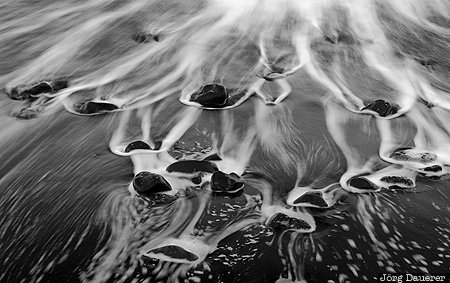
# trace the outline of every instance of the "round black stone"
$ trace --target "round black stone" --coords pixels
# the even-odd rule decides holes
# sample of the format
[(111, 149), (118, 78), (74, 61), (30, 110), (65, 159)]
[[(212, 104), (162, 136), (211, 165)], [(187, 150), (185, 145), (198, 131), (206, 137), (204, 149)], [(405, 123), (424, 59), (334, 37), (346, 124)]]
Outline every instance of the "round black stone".
[(430, 172), (439, 172), (443, 171), (443, 168), (439, 165), (434, 165), (432, 166), (426, 167), (422, 169), (423, 171)]
[(244, 183), (238, 175), (234, 173), (228, 174), (225, 173), (220, 171), (217, 171), (212, 175), (211, 180), (211, 190), (215, 192), (228, 193), (235, 193), (241, 191), (242, 191), (243, 187), (244, 187)]
[(225, 106), (229, 97), (226, 89), (223, 85), (217, 84), (207, 84), (202, 87), (200, 91), (191, 96), (191, 101), (196, 102), (204, 106), (211, 107), (221, 107)]
[(89, 102), (85, 102), (81, 107), (80, 106), (79, 113), (84, 114), (97, 114), (101, 113), (116, 110), (120, 108), (116, 105), (111, 103), (105, 102), (99, 102), (87, 101)]
[(53, 90), (49, 83), (45, 82), (37, 82), (29, 85), (23, 85), (13, 88), (9, 94), (10, 98), (16, 100), (29, 100), (43, 93), (49, 93), (53, 92)]
[(195, 177), (194, 177), (191, 179), (193, 183), (197, 185), (201, 184), (202, 181), (202, 177), (201, 176), (197, 176)]
[(369, 110), (373, 111), (377, 113), (382, 117), (386, 117), (390, 115), (392, 115), (398, 112), (398, 106), (385, 101), (380, 99), (381, 100), (376, 100), (361, 109), (364, 110)]
[(134, 150), (141, 149), (147, 150), (151, 150), (152, 148), (146, 142), (137, 140), (139, 141), (134, 141), (127, 145), (125, 149), (125, 152), (128, 153)]
[(297, 198), (294, 202), (294, 204), (305, 203), (313, 204), (314, 205), (320, 207), (328, 207), (328, 206), (327, 202), (323, 199), (323, 197), (322, 193), (318, 192), (308, 192)]
[(53, 92), (53, 90), (51, 86), (46, 82), (40, 82), (36, 84), (29, 87), (26, 91), (32, 95), (36, 95), (44, 93), (49, 93)]
[(160, 193), (168, 191), (172, 189), (170, 185), (161, 175), (153, 173), (146, 171), (142, 171), (135, 176), (133, 180), (133, 187), (138, 194), (145, 196), (151, 195), (156, 193)]
[(358, 189), (365, 190), (372, 190), (374, 191), (380, 189), (376, 185), (367, 179), (362, 177), (352, 177), (348, 182), (349, 185)]
[(213, 173), (219, 170), (218, 169), (217, 165), (212, 162), (203, 160), (204, 161), (190, 160), (181, 160), (183, 161), (178, 161), (173, 163), (165, 169), (169, 172), (177, 172), (182, 173), (191, 174), (199, 172), (212, 173)]

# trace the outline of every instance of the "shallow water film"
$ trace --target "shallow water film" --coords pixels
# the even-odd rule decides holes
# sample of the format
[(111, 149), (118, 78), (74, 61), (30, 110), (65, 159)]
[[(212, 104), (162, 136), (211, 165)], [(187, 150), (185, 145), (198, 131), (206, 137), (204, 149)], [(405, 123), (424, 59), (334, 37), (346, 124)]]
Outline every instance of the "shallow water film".
[(450, 2), (444, 0), (43, 0), (1, 0), (0, 9), (0, 282), (119, 282), (140, 283), (163, 282), (259, 283), (318, 282), (388, 282), (399, 282), (399, 274), (429, 275), (450, 274)]

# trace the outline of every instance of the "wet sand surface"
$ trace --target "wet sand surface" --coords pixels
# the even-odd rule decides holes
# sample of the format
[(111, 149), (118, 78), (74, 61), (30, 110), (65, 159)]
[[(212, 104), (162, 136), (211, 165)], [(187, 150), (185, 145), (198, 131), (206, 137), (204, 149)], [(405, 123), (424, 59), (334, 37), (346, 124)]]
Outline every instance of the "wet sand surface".
[[(80, 280), (80, 274), (88, 269), (94, 255), (101, 250), (111, 235), (111, 222), (119, 221), (113, 214), (122, 204), (120, 198), (128, 198), (127, 186), (133, 177), (133, 167), (129, 158), (116, 156), (109, 151), (108, 142), (117, 124), (117, 114), (92, 117), (79, 117), (60, 110), (56, 115), (29, 121), (17, 121), (7, 116), (7, 107), (2, 113), (5, 130), (14, 129), (3, 138), (1, 190), (2, 188), (2, 243), (3, 281), (10, 282), (24, 280), (48, 282), (76, 282)], [(324, 282), (328, 280), (356, 282), (361, 279), (371, 282), (380, 273), (392, 271), (413, 272), (448, 272), (449, 214), (447, 182), (421, 179), (414, 190), (405, 192), (385, 191), (379, 194), (358, 195), (348, 194), (331, 210), (315, 209), (308, 210), (316, 219), (317, 231), (306, 234), (288, 231), (269, 246), (273, 251), (266, 253), (255, 263), (244, 261), (242, 265), (248, 265), (249, 271), (241, 275), (249, 282), (273, 281), (283, 264), (278, 263), (278, 268), (265, 268), (276, 257), (288, 261), (293, 260), (308, 282)], [(295, 109), (291, 120), (302, 135), (303, 147), (289, 149), (299, 156), (307, 156), (305, 148), (320, 151), (307, 167), (309, 172), (305, 183), (322, 178), (324, 184), (337, 181), (345, 168), (345, 160), (337, 150), (333, 151), (326, 143), (331, 139), (326, 132), (320, 105), (313, 101), (306, 101), (300, 96), (292, 96), (287, 101), (287, 106), (275, 106), (273, 112)], [(247, 170), (258, 172), (270, 181), (272, 198), (282, 200), (295, 184), (297, 176), (296, 168), (282, 168), (283, 163), (272, 158), (268, 159), (261, 150), (255, 150)], [(198, 128), (192, 127), (181, 140), (186, 148), (196, 154), (205, 145), (194, 144), (199, 140), (204, 142)], [(245, 114), (251, 111), (251, 105), (258, 102), (254, 100), (233, 112), (245, 124)], [(360, 150), (366, 152), (378, 146), (377, 136), (367, 136), (368, 143)], [(207, 121), (214, 121), (219, 115), (215, 112), (208, 112), (198, 123), (199, 128)], [(354, 135), (361, 135), (360, 129), (350, 129)], [(333, 170), (322, 170), (331, 161)], [(212, 203), (222, 203), (228, 200), (212, 199)], [(124, 264), (117, 261), (107, 268)], [(195, 211), (188, 212), (192, 217)]]
[[(0, 30), (0, 85), (5, 89), (0, 98), (0, 282), (367, 282), (376, 282), (381, 273), (450, 273), (450, 198), (448, 175), (450, 171), (449, 105), (448, 18), (442, 11), (449, 7), (436, 0), (428, 9), (411, 0), (402, 10), (383, 1), (366, 1), (375, 7), (349, 3), (270, 2), (170, 1), (135, 1), (122, 1), (51, 1), (35, 3), (7, 2), (0, 4), (4, 25)], [(427, 9), (438, 15), (431, 19)], [(419, 40), (410, 42), (413, 33)]]

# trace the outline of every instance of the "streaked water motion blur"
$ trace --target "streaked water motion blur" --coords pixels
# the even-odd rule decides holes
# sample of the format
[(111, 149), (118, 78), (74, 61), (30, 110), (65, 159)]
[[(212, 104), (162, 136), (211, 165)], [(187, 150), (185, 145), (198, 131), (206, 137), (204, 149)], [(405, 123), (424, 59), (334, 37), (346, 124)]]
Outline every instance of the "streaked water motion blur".
[(0, 98), (0, 282), (375, 282), (381, 273), (450, 273), (450, 207), (449, 202), (450, 138), (450, 2), (443, 0), (171, 0), (47, 0), (43, 1), (3, 0), (0, 4), (0, 85), (5, 89)]

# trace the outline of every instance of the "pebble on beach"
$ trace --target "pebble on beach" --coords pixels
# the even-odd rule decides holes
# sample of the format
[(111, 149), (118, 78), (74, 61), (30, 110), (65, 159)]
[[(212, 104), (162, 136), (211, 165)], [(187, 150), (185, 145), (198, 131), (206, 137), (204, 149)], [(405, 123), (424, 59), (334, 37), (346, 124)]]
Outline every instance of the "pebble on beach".
[(158, 174), (152, 173), (147, 171), (144, 171), (137, 173), (133, 180), (133, 187), (136, 192), (141, 195), (146, 196), (158, 193), (166, 192), (172, 190), (170, 185), (165, 178)]

